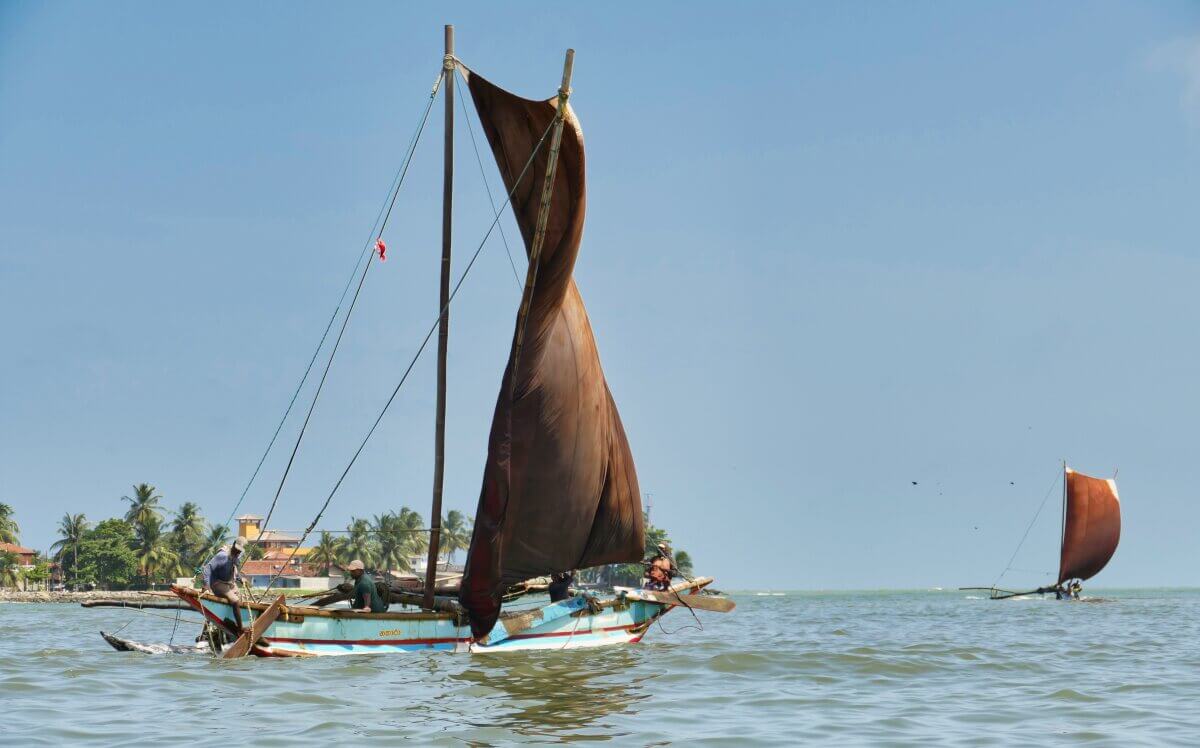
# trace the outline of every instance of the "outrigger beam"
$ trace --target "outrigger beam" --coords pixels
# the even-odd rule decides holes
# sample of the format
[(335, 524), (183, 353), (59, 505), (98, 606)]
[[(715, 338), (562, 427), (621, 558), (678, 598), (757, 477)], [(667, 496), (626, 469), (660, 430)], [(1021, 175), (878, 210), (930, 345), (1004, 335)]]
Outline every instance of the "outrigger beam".
[(222, 655), (222, 659), (233, 659), (242, 657), (249, 653), (253, 645), (260, 639), (262, 635), (279, 616), (285, 605), (285, 596), (281, 594), (253, 623), (250, 628), (242, 633), (239, 637)]

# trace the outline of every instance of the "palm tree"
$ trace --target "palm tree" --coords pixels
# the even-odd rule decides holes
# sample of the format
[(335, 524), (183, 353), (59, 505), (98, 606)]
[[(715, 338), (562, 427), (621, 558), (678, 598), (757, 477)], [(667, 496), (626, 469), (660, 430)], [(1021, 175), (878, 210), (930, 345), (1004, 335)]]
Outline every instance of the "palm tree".
[(418, 556), (426, 552), (428, 545), (428, 538), (421, 515), (407, 507), (401, 507), (398, 517), (399, 524), (403, 529), (407, 538), (407, 554), (411, 556)]
[(407, 551), (409, 546), (407, 534), (397, 514), (389, 512), (382, 515), (375, 515), (373, 523), (373, 529), (378, 547), (380, 565), (384, 570), (398, 569), (404, 571), (411, 571)]
[(158, 503), (162, 497), (155, 493), (156, 487), (145, 483), (134, 485), (134, 497), (123, 496), (122, 500), (129, 502), (131, 506), (125, 515), (125, 520), (136, 526), (148, 521), (152, 518), (161, 518), (161, 509)]
[(14, 553), (10, 551), (0, 551), (0, 588), (5, 587), (17, 587), (21, 579), (19, 557)]
[(167, 534), (163, 532), (163, 521), (155, 515), (149, 519), (141, 522), (135, 527), (135, 553), (141, 575), (145, 578), (147, 584), (151, 584), (159, 576), (179, 575), (179, 555), (167, 544)]
[(202, 550), (200, 554), (202, 561), (206, 561), (214, 555), (224, 546), (228, 539), (228, 528), (223, 525), (218, 525), (214, 523), (209, 525), (207, 533), (202, 541)]
[(333, 564), (342, 562), (342, 558), (344, 541), (336, 538), (330, 533), (326, 531), (322, 531), (319, 541), (306, 558), (314, 563), (323, 564), (324, 576), (329, 576)]
[(13, 517), (14, 512), (11, 506), (6, 503), (0, 503), (0, 543), (18, 544), (18, 539), (20, 530), (18, 525)]
[(89, 528), (89, 524), (84, 514), (78, 514), (72, 515), (68, 513), (61, 518), (58, 530), (60, 539), (53, 544), (50, 549), (54, 554), (55, 560), (61, 564), (69, 551), (72, 555), (73, 562), (71, 568), (73, 577), (78, 575), (78, 559), (79, 545)]
[(184, 503), (176, 512), (171, 524), (171, 538), (174, 549), (180, 558), (180, 562), (188, 567), (196, 564), (196, 558), (200, 553), (204, 539), (205, 524), (198, 505), (190, 501)]
[(361, 560), (366, 566), (372, 566), (376, 557), (371, 525), (367, 519), (352, 517), (352, 522), (347, 526), (348, 534), (345, 543), (345, 550), (347, 558)]
[(451, 510), (443, 519), (442, 524), (440, 545), (445, 554), (447, 564), (451, 562), (455, 553), (459, 550), (466, 550), (469, 546), (471, 535), (471, 523), (461, 511)]

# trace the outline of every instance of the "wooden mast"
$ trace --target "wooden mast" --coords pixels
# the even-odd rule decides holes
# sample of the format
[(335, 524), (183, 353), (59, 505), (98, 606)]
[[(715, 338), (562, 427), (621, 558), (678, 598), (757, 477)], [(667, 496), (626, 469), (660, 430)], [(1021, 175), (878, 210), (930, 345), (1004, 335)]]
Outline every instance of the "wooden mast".
[(443, 87), (445, 103), (443, 204), (442, 223), (442, 256), (439, 299), (440, 311), (438, 345), (434, 475), (426, 576), (423, 608), (433, 609), (440, 540), (442, 496), (443, 492), (449, 308), (452, 232), (454, 94), (455, 65), (454, 54), (454, 27), (446, 24), (444, 31), (445, 49), (443, 67)]
[[(540, 201), (538, 217), (532, 242), (526, 280), (518, 313), (517, 331), (513, 350), (510, 399), (515, 400), (515, 391), (518, 374), (518, 367), (523, 348), (525, 331), (540, 262), (540, 255), (544, 242), (548, 220), (567, 104), (571, 90), (570, 85), (573, 69), (574, 49), (568, 49), (565, 56), (562, 80), (558, 94), (556, 116)], [(511, 408), (508, 414), (511, 420)]]

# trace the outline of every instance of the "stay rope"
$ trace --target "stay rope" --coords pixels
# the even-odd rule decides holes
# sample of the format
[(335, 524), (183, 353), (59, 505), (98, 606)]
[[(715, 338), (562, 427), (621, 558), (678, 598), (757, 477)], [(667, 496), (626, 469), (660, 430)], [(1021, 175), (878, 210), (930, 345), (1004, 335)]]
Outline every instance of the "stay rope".
[(1058, 484), (1059, 477), (1057, 473), (1055, 479), (1051, 484), (1037, 511), (1027, 527), (1005, 568), (998, 576), (993, 583), (992, 587), (995, 588), (999, 581), (1011, 570), (1012, 565), (1028, 535), (1041, 513), (1052, 492)]
[(556, 121), (552, 120), (536, 144), (500, 208), (495, 213), (493, 220), (450, 293), (446, 304), (439, 312), (385, 404), (326, 498), (316, 516), (308, 526), (287, 560), (272, 577), (263, 594), (269, 592), (275, 582), (289, 566), (297, 551), (301, 547), (318, 523), (345, 479), (402, 388), (440, 323), (441, 317), (448, 309), (477, 260), (489, 237), (498, 224), (504, 212), (554, 127)]
[[(470, 138), (480, 171), (481, 176), (493, 213), (497, 211), (493, 196), (482, 159), (476, 142), (470, 117), (466, 108), (465, 95), (459, 98)], [(518, 272), (502, 224), (499, 229), (515, 282), (521, 289), (521, 280)], [(456, 65), (454, 69), (455, 74), (462, 83), (463, 87), (469, 90), (469, 85)]]
[[(222, 526), (228, 532), (234, 518), (261, 470), (293, 408), (326, 341), (333, 324), (341, 310), (353, 281), (364, 258), (372, 248), (372, 238), (377, 236), (380, 221), (388, 207), (388, 201), (386, 196), (373, 223), (370, 234), (355, 262), (334, 310), (312, 355), (303, 375), (292, 396), (268, 444), (233, 508)], [(388, 196), (397, 191), (407, 168), (407, 160), (397, 170), (389, 185)], [(422, 122), (410, 141), (408, 150), (411, 154), (428, 113), (428, 107), (422, 118)], [(431, 98), (440, 86), (443, 72), (439, 71), (434, 83)]]
[[(251, 544), (256, 544), (264, 535), (272, 517), (319, 398), (364, 284), (366, 277), (375, 257), (373, 250), (368, 256), (358, 280), (358, 283), (324, 367), (322, 374), (299, 432), (269, 509), (258, 536)], [(380, 222), (379, 218), (372, 232), (374, 241), (368, 240), (367, 249), (377, 246), (388, 223), (420, 138), (427, 122), (437, 93), (445, 73), (439, 72), (432, 89), (420, 123), (411, 141), (394, 187), (390, 193), (390, 200)]]

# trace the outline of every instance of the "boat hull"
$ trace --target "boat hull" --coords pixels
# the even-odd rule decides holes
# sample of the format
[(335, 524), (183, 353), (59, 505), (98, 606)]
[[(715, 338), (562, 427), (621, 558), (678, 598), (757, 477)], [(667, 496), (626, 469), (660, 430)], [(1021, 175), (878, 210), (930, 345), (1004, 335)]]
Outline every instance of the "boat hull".
[[(586, 598), (578, 597), (502, 617), (487, 638), (473, 641), (468, 623), (452, 614), (420, 611), (404, 611), (375, 614), (294, 606), (289, 606), (268, 628), (259, 643), (251, 651), (258, 656), (332, 656), (433, 651), (482, 653), (537, 650), (581, 649), (639, 642), (651, 624), (675, 606), (657, 602), (614, 599), (590, 607)], [(228, 629), (235, 618), (230, 602), (185, 588), (173, 588), (176, 594), (213, 623)], [(267, 607), (260, 603), (241, 603), (242, 620), (247, 625)], [(710, 580), (700, 580), (679, 591), (685, 596), (696, 591)]]

